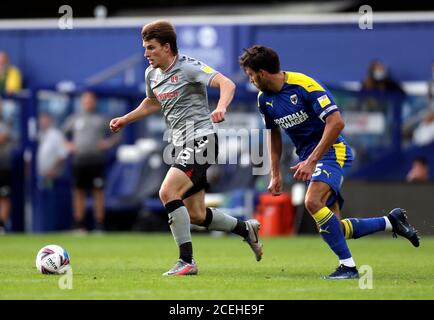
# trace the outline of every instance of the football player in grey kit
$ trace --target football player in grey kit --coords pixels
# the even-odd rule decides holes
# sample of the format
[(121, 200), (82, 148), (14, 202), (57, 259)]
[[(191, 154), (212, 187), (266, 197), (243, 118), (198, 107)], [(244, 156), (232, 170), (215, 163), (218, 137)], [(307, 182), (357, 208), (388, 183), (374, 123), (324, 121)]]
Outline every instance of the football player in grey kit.
[[(218, 153), (218, 140), (212, 123), (224, 122), (226, 110), (233, 98), (236, 85), (229, 79), (205, 64), (195, 59), (178, 53), (175, 29), (169, 21), (158, 20), (144, 26), (141, 33), (145, 55), (150, 64), (145, 73), (147, 96), (136, 109), (125, 115), (111, 120), (110, 127), (113, 132), (117, 132), (126, 125), (161, 110), (164, 115), (167, 126), (171, 131), (171, 142), (173, 146), (173, 163), (168, 171), (159, 191), (159, 196), (168, 213), (170, 228), (179, 250), (179, 259), (173, 267), (163, 275), (193, 275), (198, 273), (197, 265), (194, 259), (190, 229), (190, 223), (212, 230), (231, 232), (240, 235), (247, 242), (253, 251), (258, 262), (262, 257), (262, 247), (258, 237), (260, 225), (255, 219), (241, 221), (215, 208), (206, 208), (205, 204), (206, 170), (216, 161)], [(210, 114), (206, 86), (219, 88), (220, 96), (216, 109)]]

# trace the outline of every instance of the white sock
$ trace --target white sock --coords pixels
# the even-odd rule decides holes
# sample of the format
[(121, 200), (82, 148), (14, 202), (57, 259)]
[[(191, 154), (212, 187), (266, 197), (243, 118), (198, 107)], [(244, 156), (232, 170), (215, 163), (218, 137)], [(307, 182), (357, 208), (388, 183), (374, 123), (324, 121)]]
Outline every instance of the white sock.
[(388, 217), (386, 216), (384, 216), (385, 222), (385, 231), (392, 231), (393, 229), (392, 225)]
[(348, 267), (355, 267), (356, 265), (352, 257), (345, 259), (341, 260), (340, 258), (339, 263), (344, 265)]

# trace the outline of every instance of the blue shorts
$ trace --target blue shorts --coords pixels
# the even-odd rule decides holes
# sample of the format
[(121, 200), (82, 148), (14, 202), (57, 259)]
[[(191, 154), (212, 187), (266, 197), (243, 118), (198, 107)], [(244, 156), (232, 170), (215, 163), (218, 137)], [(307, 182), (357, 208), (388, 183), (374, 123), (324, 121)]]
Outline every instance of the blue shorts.
[[(333, 205), (338, 200), (340, 210), (342, 208), (344, 201), (341, 192), (341, 188), (344, 178), (345, 173), (351, 166), (351, 160), (346, 160), (342, 166), (335, 160), (322, 159), (318, 162), (312, 177), (311, 181), (320, 181), (328, 184), (333, 192), (327, 201), (326, 205), (329, 207)], [(310, 181), (307, 181), (307, 185), (309, 185)]]

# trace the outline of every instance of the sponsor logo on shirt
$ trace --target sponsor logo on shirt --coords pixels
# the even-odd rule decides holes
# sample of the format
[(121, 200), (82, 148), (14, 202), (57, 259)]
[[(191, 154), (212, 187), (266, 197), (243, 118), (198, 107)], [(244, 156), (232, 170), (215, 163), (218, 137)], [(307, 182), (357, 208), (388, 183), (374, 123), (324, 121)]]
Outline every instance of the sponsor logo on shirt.
[(173, 99), (178, 97), (179, 95), (179, 91), (176, 90), (176, 91), (169, 92), (157, 93), (156, 96), (159, 101), (170, 99)]
[(317, 99), (317, 100), (319, 103), (321, 107), (322, 108), (323, 108), (330, 104), (331, 102), (327, 95), (326, 94), (318, 98)]
[(305, 121), (309, 118), (308, 114), (303, 111), (298, 111), (298, 112), (291, 114), (281, 118), (275, 119), (274, 120), (276, 124), (285, 129), (289, 128), (302, 123)]

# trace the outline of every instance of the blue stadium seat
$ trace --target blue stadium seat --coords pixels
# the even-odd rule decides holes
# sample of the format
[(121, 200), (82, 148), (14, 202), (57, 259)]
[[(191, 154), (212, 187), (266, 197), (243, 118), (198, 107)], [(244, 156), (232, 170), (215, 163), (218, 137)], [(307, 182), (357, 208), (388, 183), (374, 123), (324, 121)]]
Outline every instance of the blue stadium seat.
[(149, 154), (141, 161), (129, 163), (121, 162), (117, 162), (113, 167), (108, 176), (105, 192), (106, 198), (106, 208), (110, 211), (123, 211), (140, 210), (143, 205), (143, 200), (152, 197), (158, 196), (158, 191), (163, 180), (167, 170), (167, 166), (162, 160), (161, 151), (158, 150)]

